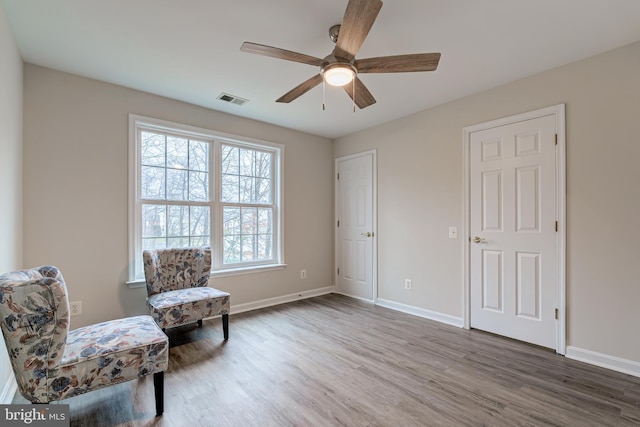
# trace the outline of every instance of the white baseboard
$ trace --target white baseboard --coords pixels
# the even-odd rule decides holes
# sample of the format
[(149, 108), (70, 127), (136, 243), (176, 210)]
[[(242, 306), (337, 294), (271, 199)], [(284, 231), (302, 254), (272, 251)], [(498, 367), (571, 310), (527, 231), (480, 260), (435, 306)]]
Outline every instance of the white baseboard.
[(383, 307), (403, 312), (409, 314), (440, 322), (461, 328), (464, 327), (464, 319), (459, 317), (449, 315), (400, 303), (384, 299), (379, 298), (375, 300), (375, 304)]
[(565, 357), (575, 360), (594, 365), (623, 373), (638, 377), (640, 377), (640, 363), (633, 361), (612, 356), (573, 346), (567, 346)]
[(299, 292), (282, 296), (260, 300), (248, 303), (235, 305), (231, 305), (230, 314), (236, 314), (244, 312), (277, 305), (318, 296), (333, 293), (335, 289), (334, 285), (328, 287), (320, 288), (312, 290)]
[(14, 375), (12, 371), (4, 386), (1, 394), (0, 395), (0, 404), (11, 404), (15, 395), (17, 391), (17, 383)]

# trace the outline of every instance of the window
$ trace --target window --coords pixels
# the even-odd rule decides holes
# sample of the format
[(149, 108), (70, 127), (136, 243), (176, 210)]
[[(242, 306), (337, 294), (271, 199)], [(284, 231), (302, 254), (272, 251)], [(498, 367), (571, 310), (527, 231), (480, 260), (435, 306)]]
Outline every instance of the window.
[(130, 236), (130, 281), (143, 280), (142, 251), (148, 249), (194, 246), (212, 246), (214, 272), (236, 272), (248, 269), (265, 268), (282, 265), (280, 186), (282, 147), (276, 144), (228, 135), (163, 121), (131, 115), (130, 120)]
[(210, 246), (211, 229), (210, 178), (210, 141), (193, 139), (141, 128), (139, 132), (140, 148), (140, 176), (141, 230), (142, 250), (149, 249), (191, 246)]
[(272, 259), (273, 215), (274, 211), (273, 198), (273, 174), (272, 170), (273, 158), (273, 153), (222, 144), (221, 177), (222, 184), (221, 201), (223, 212), (223, 264), (233, 264), (258, 262)]

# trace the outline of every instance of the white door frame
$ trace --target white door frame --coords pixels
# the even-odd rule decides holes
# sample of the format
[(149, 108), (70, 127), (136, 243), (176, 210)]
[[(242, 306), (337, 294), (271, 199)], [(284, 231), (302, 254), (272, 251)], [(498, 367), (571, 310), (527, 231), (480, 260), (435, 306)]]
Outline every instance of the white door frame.
[(338, 278), (337, 266), (339, 262), (338, 257), (338, 230), (337, 223), (339, 215), (339, 194), (338, 187), (339, 183), (337, 177), (338, 166), (339, 162), (370, 155), (372, 156), (372, 230), (373, 234), (372, 241), (372, 294), (373, 298), (372, 302), (377, 302), (377, 289), (377, 239), (378, 235), (377, 230), (377, 149), (365, 151), (336, 158), (334, 162), (334, 288), (337, 288)]
[(464, 328), (469, 329), (471, 320), (470, 293), (471, 280), (470, 275), (470, 169), (470, 146), (471, 134), (478, 131), (551, 115), (555, 115), (556, 121), (557, 142), (556, 149), (556, 216), (558, 223), (558, 229), (556, 242), (557, 256), (557, 264), (556, 279), (557, 289), (556, 302), (558, 310), (558, 320), (556, 330), (556, 352), (563, 355), (566, 351), (566, 222), (566, 142), (565, 119), (565, 103), (553, 106), (503, 118), (463, 128), (463, 152), (464, 172), (463, 183), (464, 189), (463, 208), (464, 222), (463, 226), (464, 260), (463, 286), (464, 292)]

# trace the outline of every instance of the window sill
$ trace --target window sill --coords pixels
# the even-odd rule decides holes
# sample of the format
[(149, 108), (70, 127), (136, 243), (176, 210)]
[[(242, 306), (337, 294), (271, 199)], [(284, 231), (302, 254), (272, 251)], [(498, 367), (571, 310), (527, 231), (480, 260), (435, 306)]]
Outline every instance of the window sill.
[[(213, 278), (227, 277), (232, 276), (247, 274), (259, 273), (263, 272), (283, 269), (287, 267), (287, 264), (270, 264), (264, 265), (247, 267), (212, 271), (210, 276)], [(131, 289), (146, 287), (146, 283), (144, 279), (134, 279), (136, 280), (127, 281), (126, 284)]]
[(132, 289), (137, 288), (141, 288), (146, 286), (146, 283), (144, 279), (136, 279), (134, 280), (133, 280), (125, 282), (125, 283), (128, 287)]
[(216, 270), (211, 272), (211, 277), (215, 278), (239, 275), (256, 273), (283, 269), (287, 267), (287, 264), (270, 264), (266, 265), (263, 265), (247, 267), (228, 269), (220, 270)]

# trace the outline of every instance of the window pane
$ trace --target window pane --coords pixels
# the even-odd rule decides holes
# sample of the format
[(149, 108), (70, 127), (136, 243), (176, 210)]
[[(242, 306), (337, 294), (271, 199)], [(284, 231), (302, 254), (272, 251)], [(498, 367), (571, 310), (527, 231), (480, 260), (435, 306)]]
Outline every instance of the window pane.
[(141, 175), (141, 198), (146, 199), (165, 199), (165, 168), (142, 166)]
[(239, 174), (243, 176), (254, 176), (255, 172), (255, 150), (241, 149), (239, 154), (240, 156), (239, 162), (240, 160), (240, 170)]
[(189, 224), (189, 206), (168, 206), (168, 224), (167, 237), (177, 237), (188, 236)]
[(221, 197), (223, 202), (236, 203), (240, 201), (239, 192), (239, 177), (232, 175), (222, 175), (222, 193)]
[(194, 201), (209, 201), (209, 174), (205, 172), (189, 172), (189, 200)]
[(141, 165), (158, 166), (165, 167), (165, 139), (164, 135), (143, 131), (141, 133)]
[(262, 234), (273, 234), (273, 213), (272, 209), (258, 209), (258, 226), (257, 233)]
[(174, 238), (168, 238), (167, 241), (167, 247), (172, 248), (178, 248), (185, 247), (189, 246), (189, 238), (187, 237), (178, 237)]
[(237, 263), (241, 261), (240, 252), (240, 235), (233, 235), (231, 236), (226, 236), (223, 243), (224, 263), (227, 264)]
[(242, 208), (241, 211), (242, 219), (241, 217), (242, 225), (242, 235), (251, 234), (257, 234), (257, 208)]
[(225, 207), (223, 213), (223, 222), (224, 220), (223, 232), (225, 236), (230, 235), (238, 235), (241, 233), (240, 218), (240, 208), (233, 208)]
[(241, 203), (255, 203), (254, 198), (254, 191), (255, 179), (252, 177), (248, 177), (242, 176), (238, 179), (240, 179), (240, 195), (239, 193)]
[(262, 179), (258, 178), (256, 181), (256, 203), (267, 204), (271, 204), (272, 198), (271, 183), (271, 179)]
[(142, 238), (157, 237), (162, 237), (166, 236), (166, 207), (163, 205), (142, 205)]
[(239, 175), (239, 148), (233, 147), (222, 145), (221, 174)]
[(189, 140), (189, 169), (195, 171), (208, 172), (209, 170), (208, 163), (209, 165), (209, 143), (199, 141)]
[(183, 169), (188, 169), (189, 149), (189, 141), (185, 138), (181, 138), (173, 136), (167, 136), (166, 147), (166, 157), (167, 155), (166, 165), (168, 168)]
[(255, 176), (263, 178), (271, 178), (271, 162), (272, 154), (263, 152), (256, 151), (256, 157)]
[(255, 254), (254, 250), (255, 246), (255, 236), (251, 235), (247, 236), (243, 235), (242, 238), (242, 247), (241, 258), (243, 262), (253, 261), (255, 258)]
[(162, 249), (166, 248), (166, 239), (164, 238), (153, 238), (151, 239), (143, 239), (142, 242), (142, 250), (147, 250)]
[(258, 235), (257, 238), (258, 239), (257, 244), (257, 260), (270, 260), (272, 257), (272, 235)]
[(206, 206), (192, 206), (190, 210), (190, 233), (189, 233), (192, 237), (195, 236), (206, 237), (210, 235), (210, 207)]
[(203, 236), (193, 237), (193, 235), (190, 239), (190, 243), (189, 246), (196, 247), (211, 247), (210, 242), (208, 237), (201, 237)]
[(187, 200), (187, 180), (188, 174), (186, 170), (167, 169), (167, 191), (166, 200)]

